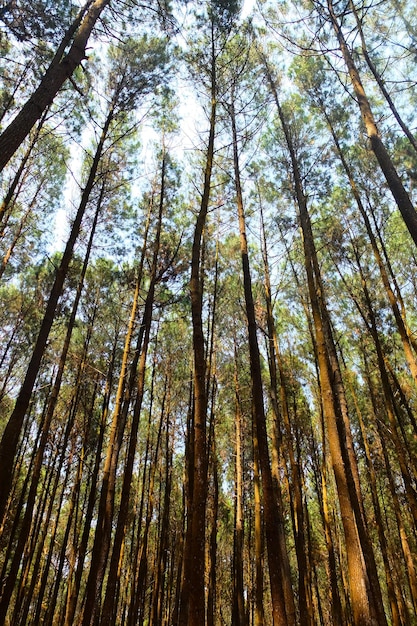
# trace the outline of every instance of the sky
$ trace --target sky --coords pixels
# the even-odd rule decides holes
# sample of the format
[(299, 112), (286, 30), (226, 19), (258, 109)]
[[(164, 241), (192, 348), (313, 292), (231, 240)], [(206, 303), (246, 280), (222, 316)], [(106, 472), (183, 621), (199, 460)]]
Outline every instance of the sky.
[(241, 16), (243, 19), (248, 16), (248, 15), (251, 11), (256, 3), (256, 0), (244, 0), (243, 5)]
[[(195, 149), (198, 143), (195, 119), (196, 119), (196, 111), (190, 115), (190, 109), (195, 109), (195, 96), (189, 89), (184, 89), (183, 94), (182, 102), (179, 103), (179, 114), (182, 120), (182, 138), (180, 144), (181, 151), (185, 151)], [(76, 203), (79, 192), (76, 183), (70, 179), (65, 194), (65, 200), (63, 208), (57, 211), (55, 220), (53, 240), (51, 246), (51, 251), (64, 248), (68, 234), (68, 212), (69, 207), (74, 207), (74, 200)], [(248, 16), (256, 4), (256, 0), (243, 0), (243, 5), (240, 18), (244, 19)], [(154, 134), (149, 127), (142, 137), (145, 151), (151, 148), (152, 139), (154, 139)], [(75, 161), (81, 157), (78, 153)]]

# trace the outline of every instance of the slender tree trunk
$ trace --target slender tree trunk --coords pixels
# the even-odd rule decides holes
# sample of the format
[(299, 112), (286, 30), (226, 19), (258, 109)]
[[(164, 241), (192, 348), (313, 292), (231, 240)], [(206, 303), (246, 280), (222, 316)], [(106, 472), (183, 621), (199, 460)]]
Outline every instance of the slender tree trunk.
[(111, 107), (106, 119), (90, 170), (87, 182), (83, 192), (80, 204), (58, 269), (54, 281), (36, 342), (28, 368), (17, 398), (14, 409), (5, 428), (0, 444), (0, 477), (2, 484), (0, 495), (0, 521), (3, 517), (8, 496), (11, 487), (13, 474), (13, 464), (25, 414), (29, 405), (33, 389), (54, 319), (56, 307), (63, 288), (64, 283), (73, 254), (74, 247), (81, 227), (81, 223), (93, 188), (96, 181), (96, 176), (104, 145), (113, 117), (113, 108)]
[[(43, 458), (50, 434), (49, 433), (61, 385), (72, 334), (74, 328), (79, 302), (81, 297), (84, 280), (88, 264), (97, 222), (103, 196), (104, 188), (103, 184), (95, 214), (81, 274), (67, 329), (55, 379), (49, 398), (47, 409), (43, 422), (41, 436), (33, 466), (31, 469), (31, 482), (26, 504), (25, 513), (20, 527), (18, 543), (14, 553), (14, 561), (18, 562), (22, 556), (25, 545), (30, 532), (32, 517), (38, 491), (38, 487), (42, 469)], [(13, 566), (6, 583), (2, 601), (7, 597), (9, 585), (14, 585), (14, 581), (11, 575), (14, 570)]]
[[(355, 402), (355, 406), (361, 432), (370, 484), (372, 500), (374, 509), (375, 518), (384, 566), (389, 600), (391, 609), (392, 619), (393, 626), (402, 626), (403, 622), (401, 621), (399, 609), (397, 602), (392, 575), (392, 569), (388, 555), (388, 548), (386, 536), (386, 527), (384, 529), (383, 518), (378, 496), (377, 479), (375, 468), (371, 454), (366, 429), (363, 418), (353, 386), (351, 386), (351, 392)], [(376, 420), (374, 415), (374, 422)]]
[(244, 530), (243, 507), (243, 477), (242, 454), (242, 416), (238, 377), (236, 346), (235, 347), (235, 368), (234, 372), (235, 390), (235, 455), (236, 459), (235, 466), (235, 507), (234, 514), (235, 518), (234, 527), (233, 558), (233, 596), (232, 619), (232, 626), (247, 626), (244, 591), (243, 564)]
[(276, 530), (282, 523), (282, 516), (275, 497), (269, 452), (265, 413), (263, 401), (263, 389), (254, 302), (252, 292), (248, 250), (242, 192), (240, 178), (240, 172), (237, 139), (236, 118), (234, 108), (234, 96), (232, 88), (232, 101), (229, 109), (232, 128), (233, 154), (236, 196), (239, 220), (240, 242), (248, 331), (253, 409), (259, 449), (259, 457), (263, 494), (264, 519), (271, 592), (273, 622), (274, 626), (284, 626), (288, 625), (285, 603), (283, 579), (281, 564), (282, 563), (281, 544), (276, 541)]
[(209, 539), (209, 558), (208, 581), (209, 579), (207, 598), (207, 626), (215, 626), (217, 622), (216, 618), (217, 592), (217, 546), (219, 506), (219, 479), (217, 466), (218, 460), (216, 455), (215, 440), (213, 436), (211, 443), (211, 456), (213, 488), (211, 510), (211, 529)]
[(397, 109), (385, 85), (385, 83), (381, 75), (378, 71), (370, 56), (363, 31), (361, 20), (360, 20), (354, 4), (351, 0), (349, 2), (349, 6), (355, 18), (361, 42), (362, 53), (369, 68), (377, 83), (380, 90), (388, 104), (394, 117), (403, 131), (413, 148), (417, 153), (417, 143), (416, 139), (402, 118)]
[(255, 424), (253, 423), (252, 428), (253, 450), (253, 481), (254, 515), (255, 573), (254, 588), (254, 626), (264, 626), (265, 621), (264, 608), (264, 527), (262, 514), (261, 487), (259, 460), (259, 451), (258, 442)]
[[(306, 200), (302, 187), (301, 176), (290, 132), (279, 101), (276, 86), (265, 58), (264, 61), (267, 75), (275, 101), (291, 159), (300, 223), (302, 229), (306, 271), (315, 332), (323, 407), (326, 418), (329, 446), (336, 482), (345, 537), (346, 548), (348, 560), (349, 582), (355, 626), (365, 626), (386, 624), (378, 580), (373, 577), (374, 557), (365, 526), (358, 487), (352, 465), (352, 452), (349, 453), (349, 440), (346, 421), (347, 415), (343, 408), (345, 402), (340, 383), (340, 374), (323, 292), (320, 273)], [(372, 575), (368, 580), (367, 565)]]
[(379, 270), (384, 287), (388, 297), (402, 342), (405, 355), (414, 380), (417, 385), (417, 363), (412, 343), (412, 334), (406, 321), (404, 305), (401, 312), (396, 296), (390, 284), (388, 273), (379, 249), (377, 241), (372, 228), (370, 220), (364, 206), (350, 167), (346, 159), (335, 130), (332, 122), (321, 99), (319, 98), (320, 106), (332, 135), (336, 149), (348, 179), (354, 197), (360, 213), (364, 221), (366, 229)]
[[(292, 443), (294, 439), (290, 422), (286, 375), (281, 357), (273, 312), (268, 255), (262, 206), (260, 206), (264, 269), (264, 290), (266, 306), (266, 317), (268, 337), (269, 366), (271, 383), (271, 394), (275, 425), (274, 433), (278, 433), (281, 439), (281, 427), (278, 420), (282, 419), (286, 432), (287, 450), (290, 462), (291, 472), (291, 485), (288, 491), (291, 502), (295, 512), (293, 527), (298, 569), (298, 583), (299, 620), (300, 626), (309, 626), (312, 622), (312, 603), (311, 592), (308, 582), (308, 571), (306, 555), (304, 513), (303, 509), (301, 475), (295, 457)], [(281, 544), (283, 579), (286, 609), (289, 626), (296, 624), (296, 615), (289, 560), (285, 539), (283, 522), (278, 531)], [(279, 464), (277, 459), (275, 482), (278, 502), (280, 506), (282, 518), (282, 501), (281, 488), (279, 482)], [(278, 456), (278, 434), (274, 434), (273, 441)], [(280, 394), (280, 410), (278, 404), (277, 389)]]
[(14, 204), (17, 195), (22, 187), (28, 172), (27, 164), (32, 153), (34, 147), (39, 138), (40, 133), (46, 118), (48, 108), (43, 114), (36, 127), (31, 133), (29, 143), (18, 168), (10, 184), (7, 192), (0, 206), (0, 214), (1, 234), (3, 234), (9, 216)]
[(146, 362), (150, 338), (155, 289), (157, 278), (157, 269), (163, 214), (166, 158), (164, 153), (162, 164), (160, 199), (157, 227), (155, 238), (150, 277), (150, 284), (145, 304), (142, 325), (144, 336), (138, 370), (137, 391), (133, 412), (126, 462), (124, 472), (118, 518), (109, 570), (101, 620), (102, 626), (111, 626), (114, 609), (114, 600), (116, 593), (116, 587), (118, 583), (120, 569), (119, 564), (121, 550), (125, 535), (131, 491), (131, 484), (133, 473), (142, 404), (145, 386)]
[[(406, 491), (408, 503), (413, 516), (414, 522), (417, 528), (417, 493), (413, 483), (413, 475), (415, 475), (415, 469), (412, 462), (413, 458), (410, 449), (406, 433), (403, 427), (401, 418), (398, 411), (386, 368), (384, 356), (379, 336), (374, 309), (371, 300), (366, 281), (360, 261), (358, 252), (355, 250), (357, 264), (359, 269), (366, 306), (366, 312), (363, 311), (356, 298), (351, 294), (356, 305), (372, 338), (375, 348), (377, 356), (377, 360), (385, 403), (386, 414), (390, 423), (391, 437), (394, 444), (400, 468)], [(402, 437), (401, 439), (397, 431), (399, 425)], [(409, 463), (407, 459), (407, 456), (412, 458)]]
[[(382, 453), (389, 484), (398, 535), (400, 541), (404, 562), (406, 566), (407, 577), (414, 611), (417, 613), (417, 577), (408, 539), (404, 524), (402, 517), (404, 508), (401, 504), (397, 492), (397, 487), (391, 469), (391, 465), (385, 441), (385, 433), (379, 419), (375, 419), (378, 436), (378, 448)], [(370, 394), (373, 413), (378, 414), (376, 395), (370, 372), (366, 351), (362, 350), (364, 363), (365, 377)], [(393, 558), (398, 557), (394, 553)]]
[(205, 532), (207, 489), (207, 470), (208, 460), (206, 428), (207, 404), (206, 358), (203, 325), (203, 278), (201, 268), (202, 241), (209, 205), (214, 152), (217, 98), (216, 62), (214, 32), (214, 24), (211, 23), (211, 94), (210, 125), (204, 176), (204, 184), (199, 213), (195, 227), (192, 249), (190, 286), (194, 365), (194, 401), (191, 438), (192, 452), (192, 462), (189, 466), (190, 475), (189, 482), (192, 487), (191, 507), (184, 549), (184, 569), (181, 590), (180, 626), (204, 626), (206, 617), (204, 580), (205, 574)]
[(161, 527), (159, 535), (159, 542), (156, 563), (156, 573), (153, 596), (150, 626), (158, 626), (164, 623), (163, 618), (164, 608), (168, 603), (168, 590), (165, 585), (165, 579), (168, 566), (168, 550), (173, 548), (169, 540), (169, 523), (171, 507), (172, 473), (172, 460), (170, 414), (170, 383), (167, 376), (166, 386), (168, 387), (168, 402), (166, 422), (165, 443), (165, 486), (164, 490)]
[(317, 480), (317, 491), (322, 495), (319, 497), (320, 505), (320, 510), (323, 522), (328, 556), (328, 563), (330, 575), (331, 601), (331, 611), (334, 625), (337, 626), (344, 624), (346, 616), (343, 612), (338, 583), (335, 548), (333, 539), (331, 517), (329, 509), (329, 502), (327, 484), (327, 451), (325, 427), (325, 420), (323, 411), (321, 411), (322, 449), (322, 460), (320, 470), (320, 482)]
[[(13, 120), (0, 136), (0, 172), (2, 170), (25, 139), (34, 125), (40, 118), (46, 109), (53, 101), (56, 95), (64, 83), (73, 73), (76, 68), (86, 56), (86, 49), (89, 37), (102, 12), (110, 2), (110, 0), (88, 0), (65, 35), (51, 63), (43, 77), (38, 87)], [(71, 47), (64, 56), (64, 51), (72, 40)]]
[(85, 560), (87, 553), (88, 543), (93, 520), (94, 510), (97, 493), (97, 486), (100, 468), (102, 449), (107, 422), (111, 389), (115, 364), (115, 360), (118, 341), (118, 333), (116, 333), (112, 347), (112, 351), (107, 376), (101, 416), (101, 421), (95, 456), (94, 464), (89, 483), (91, 485), (88, 497), (86, 509), (84, 513), (84, 525), (80, 543), (77, 550), (77, 566), (75, 571), (74, 580), (70, 582), (66, 599), (65, 616), (65, 626), (73, 626), (79, 597), (84, 569)]
[(350, 78), (372, 149), (375, 155), (400, 212), (412, 238), (417, 246), (417, 213), (403, 184), (398, 174), (390, 156), (381, 139), (373, 114), (371, 107), (353, 58), (350, 52), (340, 24), (335, 12), (332, 0), (327, 0), (328, 13), (340, 47)]

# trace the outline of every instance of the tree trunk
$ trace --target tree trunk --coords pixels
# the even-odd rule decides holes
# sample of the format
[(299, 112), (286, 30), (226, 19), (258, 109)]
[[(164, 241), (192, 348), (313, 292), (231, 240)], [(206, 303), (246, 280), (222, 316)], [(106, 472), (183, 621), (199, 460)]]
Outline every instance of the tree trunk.
[(385, 615), (377, 593), (379, 585), (372, 577), (372, 593), (366, 569), (366, 557), (372, 556), (364, 522), (355, 477), (352, 466), (352, 453), (349, 453), (349, 439), (347, 435), (346, 412), (342, 410), (345, 403), (344, 397), (339, 395), (341, 391), (338, 374), (337, 359), (325, 302), (320, 273), (307, 206), (307, 201), (303, 190), (299, 168), (290, 132), (279, 101), (276, 86), (265, 58), (264, 64), (283, 130), (291, 160), (295, 191), (299, 212), (300, 225), (302, 230), (306, 272), (315, 333), (320, 381), (324, 414), (326, 418), (329, 446), (336, 482), (345, 537), (348, 562), (349, 582), (355, 626), (386, 625)]
[(259, 449), (259, 458), (263, 495), (264, 519), (269, 571), (272, 603), (273, 626), (284, 626), (288, 625), (285, 603), (282, 568), (281, 544), (276, 541), (277, 528), (281, 527), (282, 533), (282, 516), (275, 497), (269, 452), (265, 413), (263, 399), (263, 389), (254, 302), (252, 293), (252, 289), (242, 192), (240, 178), (240, 172), (237, 139), (236, 118), (234, 108), (234, 96), (232, 87), (232, 101), (229, 109), (232, 129), (233, 153), (236, 196), (239, 222), (240, 242), (248, 332), (253, 410)]
[(327, 0), (329, 16), (337, 38), (350, 78), (372, 149), (375, 155), (400, 212), (412, 238), (417, 246), (417, 213), (389, 155), (382, 140), (374, 118), (373, 113), (359, 74), (345, 39), (340, 25), (334, 10), (332, 0)]
[(206, 620), (205, 597), (205, 533), (207, 492), (208, 488), (207, 479), (208, 456), (206, 434), (207, 404), (206, 358), (203, 325), (203, 278), (201, 270), (202, 239), (208, 211), (213, 163), (216, 119), (217, 91), (215, 41), (214, 24), (211, 23), (211, 65), (210, 69), (211, 91), (210, 125), (204, 176), (204, 184), (199, 213), (195, 227), (192, 247), (190, 288), (194, 365), (194, 401), (191, 438), (192, 446), (192, 464), (189, 464), (189, 483), (192, 488), (189, 518), (184, 550), (184, 568), (181, 589), (180, 626), (203, 626)]
[(247, 626), (244, 591), (243, 564), (244, 530), (243, 507), (243, 478), (242, 455), (242, 435), (241, 431), (242, 421), (242, 417), (237, 368), (236, 355), (236, 345), (235, 348), (235, 368), (234, 372), (235, 390), (235, 455), (236, 459), (235, 464), (235, 500), (234, 519), (233, 566), (233, 596), (232, 619), (232, 626)]
[(20, 389), (13, 411), (5, 428), (0, 444), (0, 476), (2, 483), (2, 488), (0, 494), (0, 521), (3, 517), (8, 495), (12, 484), (13, 464), (25, 414), (29, 405), (33, 389), (54, 319), (56, 307), (63, 288), (64, 283), (73, 254), (74, 247), (81, 227), (81, 223), (93, 188), (96, 181), (96, 176), (104, 145), (113, 117), (113, 108), (111, 107), (108, 113), (94, 157), (76, 216), (59, 267), (56, 272), (55, 278), (30, 362), (27, 369), (25, 378)]
[(146, 298), (141, 328), (144, 330), (144, 336), (138, 370), (137, 387), (137, 393), (134, 406), (126, 462), (124, 471), (118, 519), (115, 534), (109, 570), (101, 620), (102, 626), (111, 626), (114, 607), (114, 603), (120, 570), (119, 563), (122, 545), (124, 540), (129, 508), (131, 489), (131, 483), (133, 474), (140, 418), (145, 387), (146, 362), (150, 338), (155, 290), (157, 279), (157, 271), (164, 205), (166, 157), (164, 153), (162, 161), (161, 184), (157, 227), (153, 249), (153, 255), (149, 280), (150, 282), (148, 293)]
[[(52, 103), (56, 95), (64, 83), (73, 73), (76, 68), (86, 56), (86, 47), (91, 33), (102, 12), (110, 2), (110, 0), (89, 0), (80, 11), (70, 28), (65, 35), (50, 65), (44, 75), (38, 87), (13, 120), (0, 136), (0, 172), (3, 169), (30, 132), (32, 128), (42, 115), (47, 107)], [(65, 49), (69, 44), (73, 40), (69, 51), (64, 55)]]

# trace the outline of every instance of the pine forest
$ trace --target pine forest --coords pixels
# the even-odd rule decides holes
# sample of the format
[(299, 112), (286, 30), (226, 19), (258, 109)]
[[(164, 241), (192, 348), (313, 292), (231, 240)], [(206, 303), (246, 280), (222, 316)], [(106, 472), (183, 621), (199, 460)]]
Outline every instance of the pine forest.
[(0, 625), (11, 626), (417, 626), (417, 99), (417, 15), (412, 0), (32, 0), (0, 0)]

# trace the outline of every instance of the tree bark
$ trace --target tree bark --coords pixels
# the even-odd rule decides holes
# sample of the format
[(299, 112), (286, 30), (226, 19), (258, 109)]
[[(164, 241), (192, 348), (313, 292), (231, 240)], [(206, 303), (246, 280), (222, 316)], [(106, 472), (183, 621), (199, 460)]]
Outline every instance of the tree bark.
[(340, 388), (336, 355), (327, 311), (306, 198), (304, 193), (297, 159), (290, 132), (279, 101), (275, 83), (265, 58), (263, 57), (266, 73), (277, 108), (291, 160), (295, 191), (303, 240), (306, 272), (315, 333), (323, 408), (326, 419), (330, 453), (335, 476), (344, 531), (348, 563), (349, 582), (355, 626), (383, 625), (387, 622), (377, 594), (376, 580), (370, 579), (375, 586), (371, 590), (366, 568), (365, 556), (371, 556), (359, 498), (352, 468), (352, 454), (349, 454), (346, 417), (343, 410), (344, 398), (339, 396)]
[[(13, 120), (0, 136), (0, 171), (2, 171), (29, 133), (32, 128), (42, 115), (45, 110), (52, 102), (65, 81), (71, 76), (76, 68), (86, 56), (86, 49), (89, 37), (99, 17), (111, 0), (90, 0), (84, 6), (63, 39), (52, 61), (38, 87)], [(72, 44), (68, 52), (64, 55), (65, 48), (69, 45), (72, 38)]]
[(0, 521), (3, 517), (8, 495), (12, 484), (13, 464), (25, 414), (28, 408), (35, 383), (54, 319), (55, 312), (73, 254), (74, 247), (80, 230), (82, 221), (87, 207), (91, 192), (96, 182), (96, 177), (103, 150), (104, 145), (113, 117), (113, 107), (111, 107), (106, 118), (89, 173), (88, 179), (83, 191), (79, 207), (54, 281), (36, 342), (28, 368), (17, 398), (14, 409), (5, 428), (0, 444), (0, 476), (2, 483), (2, 488), (0, 494)]
[(233, 154), (236, 196), (239, 223), (240, 243), (247, 321), (253, 408), (253, 413), (259, 449), (259, 461), (260, 465), (263, 496), (265, 530), (272, 603), (272, 616), (274, 626), (287, 626), (288, 622), (285, 603), (282, 564), (281, 543), (276, 541), (277, 528), (281, 527), (279, 532), (283, 532), (282, 525), (282, 516), (275, 497), (269, 452), (265, 410), (263, 400), (263, 389), (254, 302), (252, 290), (242, 190), (240, 179), (240, 171), (237, 138), (236, 121), (234, 106), (234, 94), (232, 87), (231, 102), (229, 109), (232, 129)]
[(217, 110), (217, 80), (214, 24), (211, 23), (211, 64), (210, 71), (211, 89), (210, 125), (205, 167), (203, 192), (195, 228), (192, 249), (190, 287), (194, 366), (194, 401), (191, 438), (192, 446), (192, 462), (189, 466), (189, 483), (192, 487), (189, 518), (184, 551), (184, 570), (181, 591), (180, 626), (204, 626), (206, 618), (204, 580), (205, 572), (205, 533), (207, 492), (208, 488), (207, 479), (208, 457), (206, 427), (208, 398), (207, 397), (206, 360), (203, 321), (203, 280), (201, 269), (202, 239), (208, 211), (213, 163), (215, 133)]
[(327, 3), (329, 16), (337, 38), (350, 78), (372, 149), (375, 155), (400, 212), (412, 238), (417, 246), (417, 213), (403, 184), (398, 174), (390, 156), (382, 140), (367, 96), (352, 56), (350, 52), (341, 27), (334, 10), (332, 0), (328, 0)]

